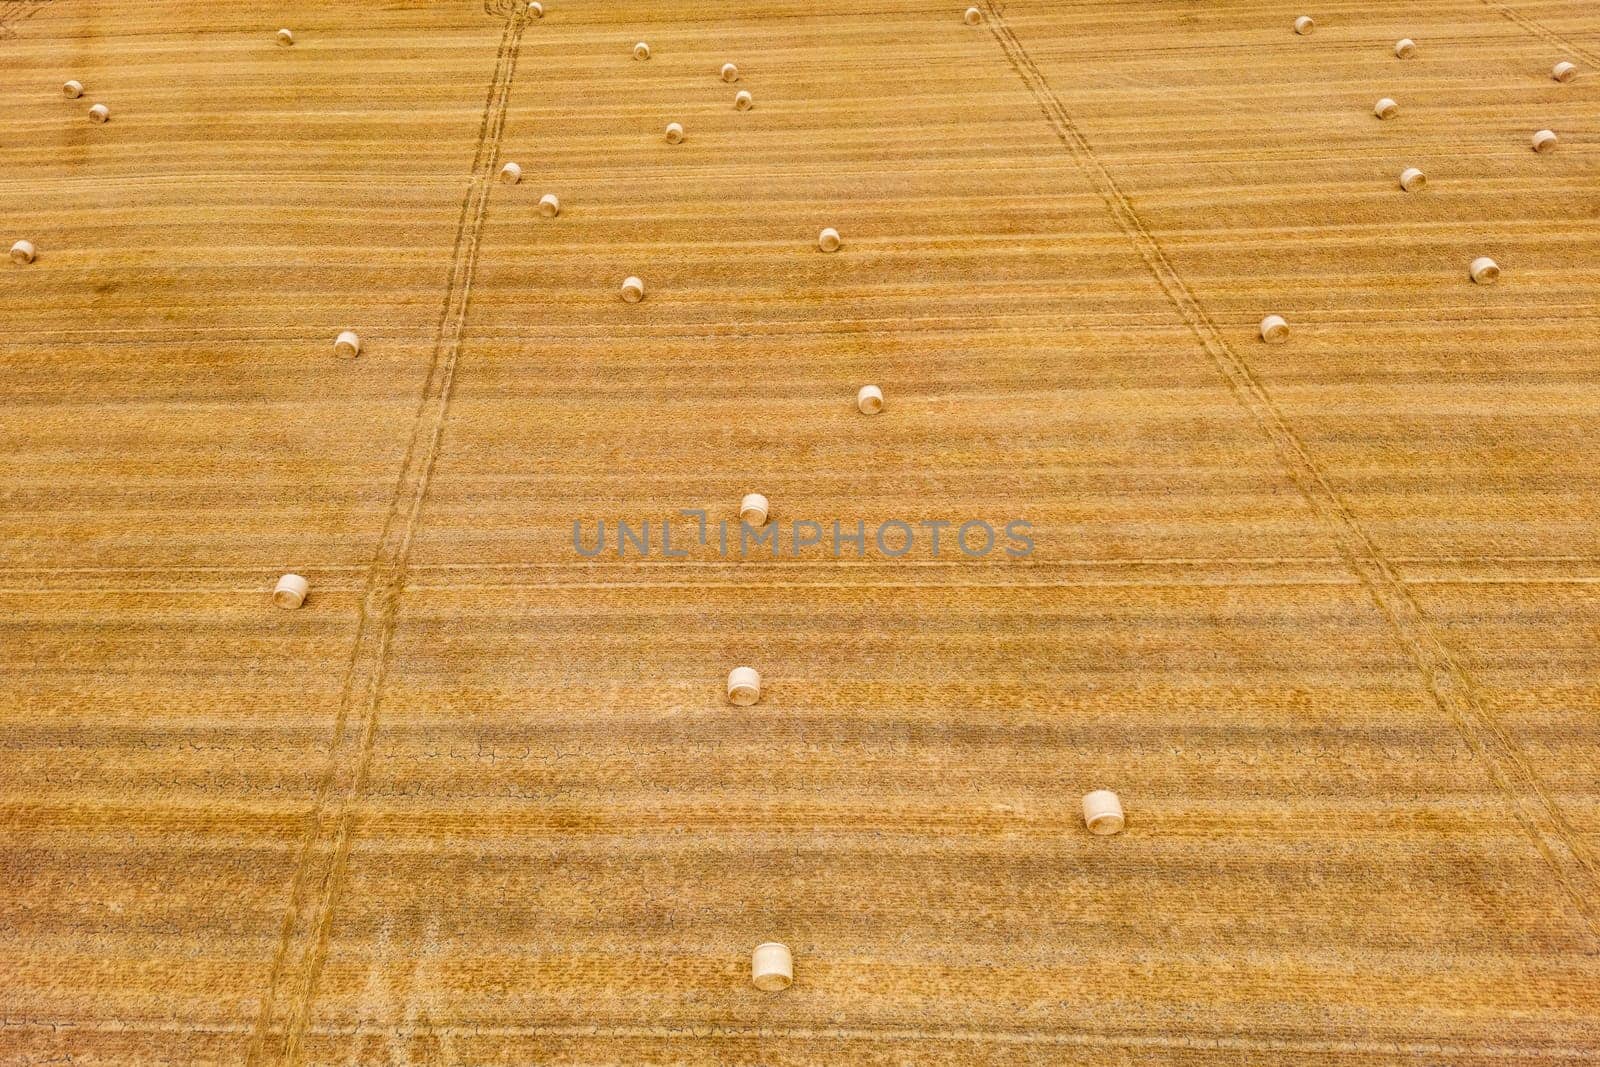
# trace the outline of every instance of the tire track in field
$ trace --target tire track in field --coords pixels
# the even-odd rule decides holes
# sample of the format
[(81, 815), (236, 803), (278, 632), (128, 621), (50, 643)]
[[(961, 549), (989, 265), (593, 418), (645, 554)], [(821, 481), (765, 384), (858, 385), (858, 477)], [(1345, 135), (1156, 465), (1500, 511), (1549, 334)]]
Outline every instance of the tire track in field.
[(1274, 446), (1286, 471), (1330, 535), (1347, 564), (1364, 585), (1419, 671), (1435, 703), (1453, 722), (1462, 739), (1501, 794), (1591, 933), (1600, 939), (1600, 865), (1547, 792), (1517, 744), (1485, 706), (1468, 675), (1438, 635), (1402, 579), (1328, 479), (1248, 363), (1234, 351), (1078, 127), (1005, 20), (1002, 5), (985, 0), (986, 23), (1012, 68), (1029, 90), (1078, 169), (1104, 201), (1113, 220), (1129, 239), (1166, 297), (1196, 337), (1236, 397)]
[(1485, 6), (1531, 34), (1538, 37), (1557, 48), (1562, 49), (1588, 61), (1591, 65), (1600, 66), (1600, 56), (1569, 40), (1535, 20), (1493, 0), (1482, 0)]
[(485, 12), (506, 18), (484, 109), (470, 183), (463, 201), (430, 369), (413, 423), (409, 445), (364, 586), (357, 636), (347, 668), (327, 764), (320, 782), (264, 994), (248, 1052), (248, 1063), (299, 1063), (351, 847), (355, 806), (366, 784), (374, 750), (382, 691), (413, 541), (432, 476), (452, 394), (490, 193), (492, 189), (526, 15), (524, 9), (486, 2)]

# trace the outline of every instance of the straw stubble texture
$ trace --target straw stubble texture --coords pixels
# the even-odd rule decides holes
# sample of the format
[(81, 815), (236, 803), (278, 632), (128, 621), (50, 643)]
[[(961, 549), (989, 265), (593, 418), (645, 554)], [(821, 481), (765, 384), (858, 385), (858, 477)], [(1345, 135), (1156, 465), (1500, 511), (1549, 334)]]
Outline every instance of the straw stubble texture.
[[(1600, 1057), (1600, 825), (1595, 507), (1600, 466), (1593, 72), (1600, 18), (1583, 3), (1337, 4), (1297, 37), (1293, 10), (1246, 3), (986, 3), (977, 26), (939, 4), (552, 4), (538, 21), (513, 2), (230, 4), (57, 2), (0, 4), (7, 166), (0, 219), (40, 255), (5, 271), (0, 418), (0, 884), (0, 1061), (420, 1063), (882, 1063), (1461, 1064), (1582, 1062)], [(575, 554), (572, 523), (732, 514), (757, 489), (778, 522), (1031, 521), (1033, 556), (689, 560)], [(768, 940), (793, 949), (795, 985), (778, 995), (750, 987), (750, 950)], [(1084, 830), (1081, 795), (1115, 789), (1128, 825), (1105, 839)], [(725, 677), (743, 663), (763, 674), (760, 704), (731, 707)], [(269, 590), (285, 571), (310, 580), (303, 609), (274, 610)], [(762, 106), (738, 114), (718, 71), (729, 61)], [(335, 359), (330, 340), (348, 328), (363, 338), (359, 360)], [(870, 420), (853, 403), (867, 382), (891, 400)], [(1259, 340), (1268, 312), (1294, 324), (1284, 345)], [(1503, 269), (1492, 289), (1466, 277), (1480, 254)], [(1539, 128), (1561, 133), (1560, 152), (1528, 150)], [(1413, 165), (1430, 180), (1409, 196), (1394, 177)], [(638, 305), (617, 296), (628, 275), (649, 288)]]

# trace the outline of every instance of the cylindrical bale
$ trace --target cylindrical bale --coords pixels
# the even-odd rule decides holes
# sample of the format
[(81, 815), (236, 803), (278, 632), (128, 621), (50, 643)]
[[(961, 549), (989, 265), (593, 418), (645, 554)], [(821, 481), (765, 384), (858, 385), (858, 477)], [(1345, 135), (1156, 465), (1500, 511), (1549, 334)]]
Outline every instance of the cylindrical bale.
[(749, 706), (759, 702), (762, 679), (760, 673), (754, 668), (742, 666), (731, 669), (727, 681), (727, 694), (729, 702), (737, 706)]
[(791, 951), (785, 944), (769, 942), (757, 946), (752, 952), (752, 982), (757, 989), (768, 992), (782, 991), (790, 986), (793, 980), (793, 960)]
[(1120, 832), (1126, 823), (1120, 800), (1115, 792), (1108, 790), (1096, 790), (1085, 795), (1082, 799), (1083, 816), (1087, 827), (1091, 833), (1098, 835), (1108, 835)]
[(302, 606), (308, 593), (309, 583), (304, 577), (293, 573), (288, 573), (281, 576), (276, 584), (272, 598), (274, 605), (284, 610), (294, 610)]

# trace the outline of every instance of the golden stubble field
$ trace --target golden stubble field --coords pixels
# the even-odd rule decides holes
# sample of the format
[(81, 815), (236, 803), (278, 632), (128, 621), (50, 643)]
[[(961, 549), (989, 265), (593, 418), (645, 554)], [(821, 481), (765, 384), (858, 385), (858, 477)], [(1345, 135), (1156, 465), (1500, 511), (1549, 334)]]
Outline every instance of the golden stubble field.
[[(542, 20), (506, 0), (410, 2), (0, 1), (0, 239), (33, 241), (38, 257), (0, 275), (0, 1063), (643, 1063), (1528, 1064), (1600, 1060), (1600, 369), (1600, 12), (1583, 0), (1290, 4), (1012, 0), (963, 23), (961, 3), (548, 3)], [(572, 523), (732, 517), (746, 492), (767, 493), (777, 522), (1030, 521), (1032, 555), (641, 559), (574, 552)], [(793, 947), (796, 984), (779, 995), (750, 988), (750, 948), (771, 939)], [(1085, 832), (1078, 797), (1115, 788), (1129, 821), (1113, 838)], [(760, 704), (729, 707), (723, 678), (746, 662), (766, 676)], [(268, 592), (286, 570), (312, 583), (302, 610), (275, 610)], [(1288, 319), (1289, 341), (1268, 347), (1256, 330), (1269, 312)], [(1497, 286), (1467, 279), (1477, 255), (1499, 262)], [(870, 419), (853, 406), (866, 382), (888, 399)], [(340, 330), (361, 332), (358, 360), (332, 354)], [(646, 282), (643, 303), (618, 298), (626, 275)]]

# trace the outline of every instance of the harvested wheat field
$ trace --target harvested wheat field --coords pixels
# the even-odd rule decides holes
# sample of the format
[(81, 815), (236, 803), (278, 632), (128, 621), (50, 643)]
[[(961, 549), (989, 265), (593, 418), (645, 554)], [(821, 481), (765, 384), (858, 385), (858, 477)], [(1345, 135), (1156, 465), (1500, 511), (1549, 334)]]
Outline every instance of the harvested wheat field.
[[(744, 1), (245, 1), (0, 0), (0, 248), (0, 396), (0, 1064), (895, 1064), (1456, 1065), (1600, 1063), (1600, 10), (1589, 0), (1327, 0), (1313, 9), (1262, 0)], [(1121, 832), (1091, 833), (1083, 796), (1106, 789), (1121, 803)]]

